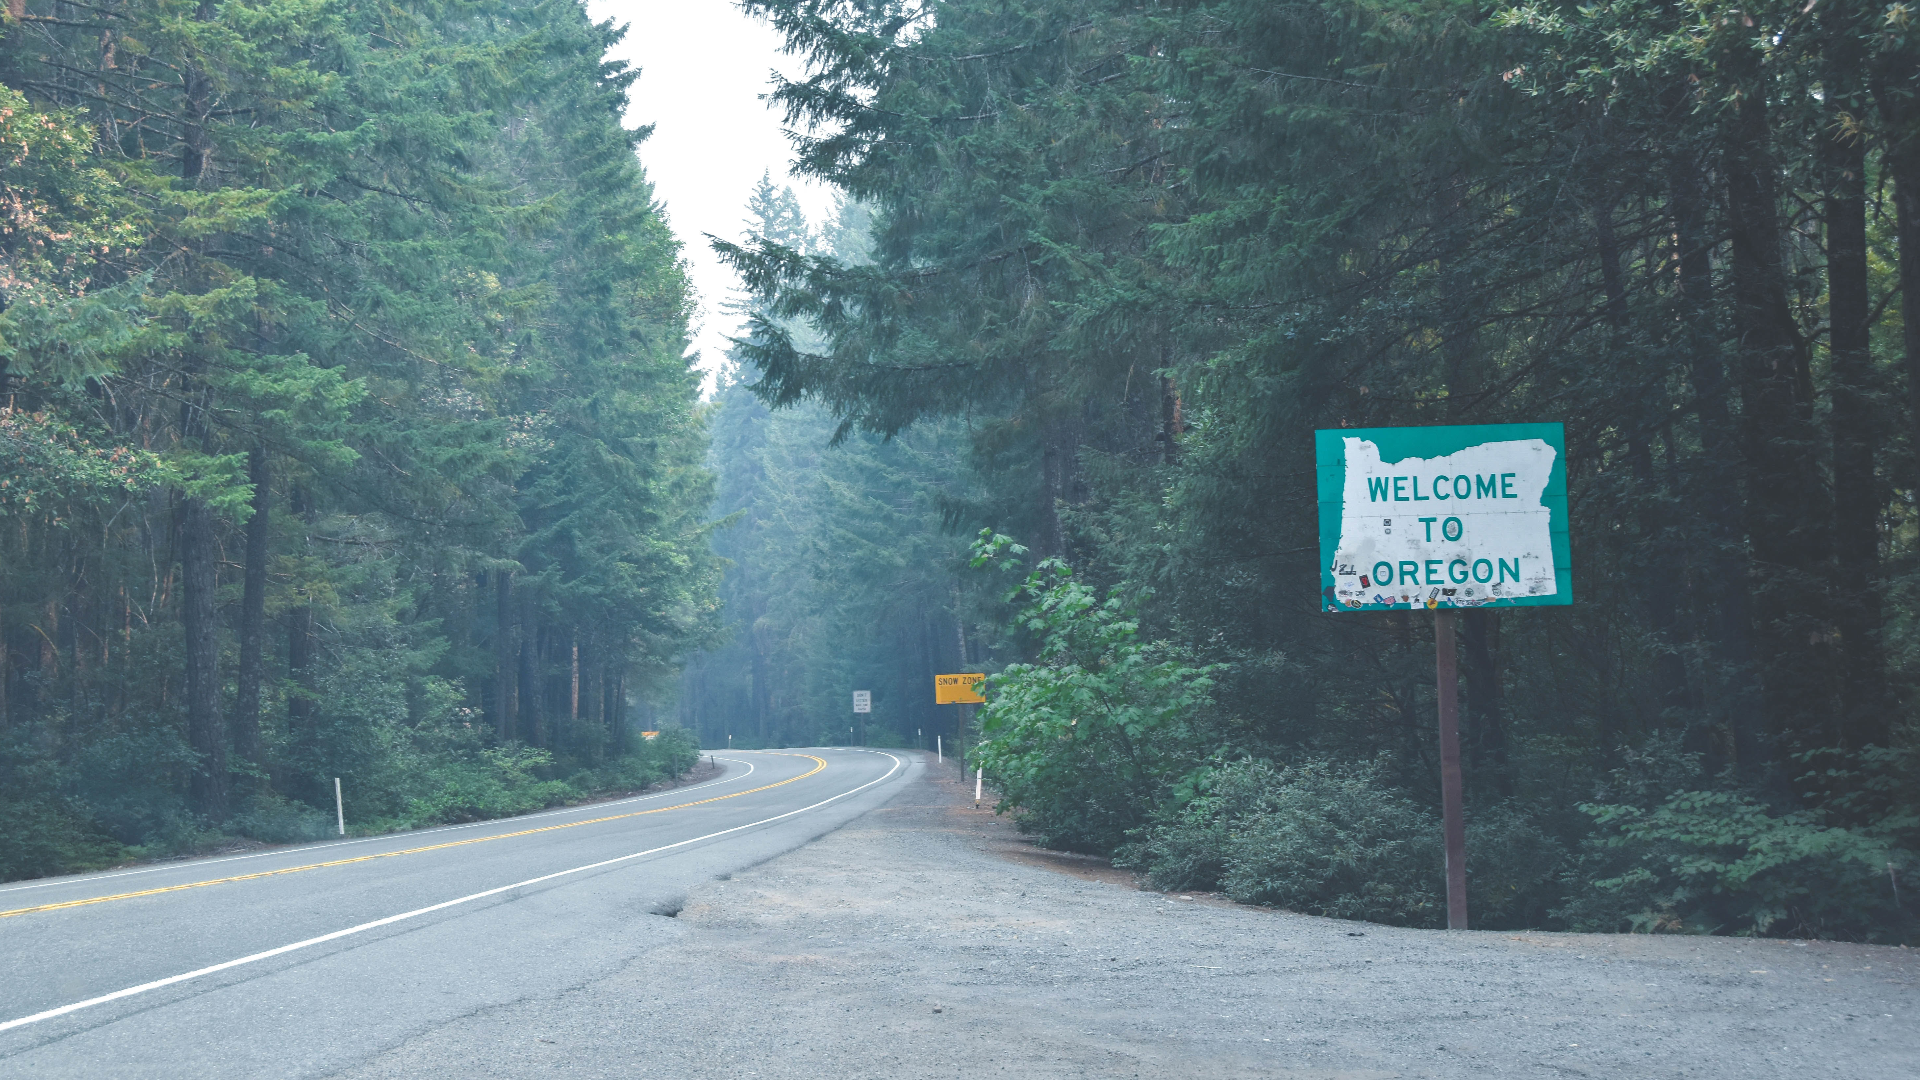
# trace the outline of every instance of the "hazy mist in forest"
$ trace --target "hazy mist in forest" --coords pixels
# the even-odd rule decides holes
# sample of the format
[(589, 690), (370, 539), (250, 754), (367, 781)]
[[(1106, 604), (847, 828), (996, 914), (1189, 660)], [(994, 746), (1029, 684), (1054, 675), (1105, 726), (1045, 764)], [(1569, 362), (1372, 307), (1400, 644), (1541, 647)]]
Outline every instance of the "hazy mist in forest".
[[(742, 233), (743, 208), (753, 185), (767, 169), (782, 180), (791, 153), (779, 119), (761, 100), (771, 68), (797, 74), (799, 62), (780, 53), (778, 34), (725, 0), (589, 0), (591, 17), (630, 25), (627, 36), (609, 55), (639, 68), (643, 74), (630, 95), (629, 125), (654, 124), (655, 132), (642, 149), (641, 157), (676, 234), (682, 239), (703, 310), (695, 342), (707, 371), (714, 371), (731, 328), (718, 308), (737, 283), (733, 272), (718, 263), (703, 238), (706, 232), (736, 240)], [(812, 220), (822, 220), (832, 198), (826, 187), (795, 182), (794, 187)]]

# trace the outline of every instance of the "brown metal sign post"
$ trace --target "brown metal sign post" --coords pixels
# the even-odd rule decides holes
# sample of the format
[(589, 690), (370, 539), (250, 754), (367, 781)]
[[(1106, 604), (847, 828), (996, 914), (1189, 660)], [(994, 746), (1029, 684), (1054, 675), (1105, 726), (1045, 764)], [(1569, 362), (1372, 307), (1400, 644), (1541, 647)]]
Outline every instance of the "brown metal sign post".
[(1434, 623), (1437, 659), (1438, 732), (1439, 736), (1447, 899), (1447, 925), (1449, 930), (1464, 930), (1468, 928), (1465, 864), (1464, 806), (1458, 716), (1458, 669), (1456, 643), (1457, 613), (1436, 608)]

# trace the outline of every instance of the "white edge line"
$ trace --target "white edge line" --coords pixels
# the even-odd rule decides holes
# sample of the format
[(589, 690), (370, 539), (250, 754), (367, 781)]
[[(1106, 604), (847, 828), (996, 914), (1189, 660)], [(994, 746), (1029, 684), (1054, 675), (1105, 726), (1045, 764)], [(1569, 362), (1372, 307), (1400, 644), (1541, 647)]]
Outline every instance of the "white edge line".
[(101, 874), (69, 876), (0, 888), (0, 894), (43, 888), (94, 882), (164, 871), (205, 867), (278, 855), (294, 855), (382, 841), (390, 841), (576, 813), (583, 813), (682, 794), (737, 782), (751, 775), (757, 768), (750, 762), (730, 758), (726, 760), (746, 765), (747, 773), (651, 794), (546, 810), (522, 815), (384, 834), (348, 840), (280, 847), (267, 851), (208, 859), (187, 859), (158, 865)]
[(708, 840), (797, 815), (829, 804), (890, 779), (902, 764), (899, 758), (877, 751), (869, 751), (889, 757), (894, 763), (887, 773), (873, 781), (806, 807), (750, 823), (648, 850), (536, 877), (360, 924), (326, 934), (179, 974), (1, 1023), (0, 1031), (5, 1031), (75, 1012), (93, 1006), (136, 995), (278, 956), (499, 894)]

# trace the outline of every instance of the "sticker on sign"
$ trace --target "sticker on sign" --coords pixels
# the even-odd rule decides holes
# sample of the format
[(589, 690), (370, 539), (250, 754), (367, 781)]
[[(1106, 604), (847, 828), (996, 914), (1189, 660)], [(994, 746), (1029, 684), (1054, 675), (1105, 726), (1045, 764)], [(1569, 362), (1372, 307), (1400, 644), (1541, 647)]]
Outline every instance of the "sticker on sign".
[(853, 692), (853, 712), (858, 713), (871, 713), (871, 692), (866, 690), (858, 690)]
[(1566, 504), (1564, 434), (1560, 424), (1504, 425), (1316, 431), (1321, 533), (1323, 611), (1349, 610), (1567, 604), (1572, 602)]

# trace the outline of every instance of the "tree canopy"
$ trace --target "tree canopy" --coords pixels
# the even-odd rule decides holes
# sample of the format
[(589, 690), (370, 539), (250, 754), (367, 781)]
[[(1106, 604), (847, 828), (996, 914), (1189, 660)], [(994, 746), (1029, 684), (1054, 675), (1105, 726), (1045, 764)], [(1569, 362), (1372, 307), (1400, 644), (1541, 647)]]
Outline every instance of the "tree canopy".
[(687, 352), (691, 299), (679, 248), (635, 154), (647, 133), (621, 123), (632, 72), (602, 59), (621, 32), (572, 4), (35, 2), (10, 6), (0, 50), (0, 138), (6, 143), (0, 382), (0, 814), (8, 821), (0, 868), (13, 875), (62, 868), (132, 848), (174, 850), (223, 829), (282, 839), (311, 833), (339, 775), (358, 827), (505, 812), (686, 768), (689, 744), (630, 753), (629, 722), (667, 687), (678, 657), (715, 634), (719, 564), (708, 548), (706, 438)]

